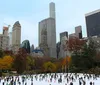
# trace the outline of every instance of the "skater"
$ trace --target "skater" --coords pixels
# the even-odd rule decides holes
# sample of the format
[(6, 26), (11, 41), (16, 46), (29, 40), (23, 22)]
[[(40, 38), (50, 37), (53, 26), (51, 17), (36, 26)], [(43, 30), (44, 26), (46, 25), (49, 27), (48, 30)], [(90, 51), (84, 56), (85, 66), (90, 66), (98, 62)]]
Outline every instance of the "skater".
[(92, 82), (90, 82), (90, 85), (92, 85)]
[(73, 85), (72, 81), (70, 84), (71, 85)]

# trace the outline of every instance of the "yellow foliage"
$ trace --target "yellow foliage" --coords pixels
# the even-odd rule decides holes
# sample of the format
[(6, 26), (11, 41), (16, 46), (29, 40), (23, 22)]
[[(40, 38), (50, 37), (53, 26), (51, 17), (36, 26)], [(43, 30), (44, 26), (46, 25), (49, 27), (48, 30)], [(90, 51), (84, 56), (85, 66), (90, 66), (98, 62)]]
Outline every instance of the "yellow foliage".
[(55, 72), (56, 70), (56, 65), (54, 63), (50, 62), (47, 62), (43, 64), (43, 66), (45, 70), (46, 71)]
[(2, 58), (0, 58), (0, 69), (11, 69), (12, 65), (14, 59), (10, 56), (5, 56)]

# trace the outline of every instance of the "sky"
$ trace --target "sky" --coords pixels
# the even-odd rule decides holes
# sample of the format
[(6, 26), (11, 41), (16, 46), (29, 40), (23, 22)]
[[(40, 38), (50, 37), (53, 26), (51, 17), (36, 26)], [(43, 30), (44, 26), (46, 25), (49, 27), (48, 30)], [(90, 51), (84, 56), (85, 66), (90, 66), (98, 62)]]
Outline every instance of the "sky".
[(66, 31), (70, 34), (75, 32), (75, 27), (79, 25), (83, 26), (82, 27), (83, 35), (85, 37), (87, 36), (86, 27), (85, 18), (85, 14), (95, 10), (100, 9), (100, 0), (0, 0), (0, 33), (2, 33), (2, 30), (3, 26), (11, 25), (10, 29), (9, 27), (9, 32), (13, 31), (12, 30), (13, 24), (17, 21), (19, 21), (21, 25), (21, 43), (24, 40), (29, 40), (31, 45), (32, 45), (33, 43), (36, 48), (38, 45), (38, 23), (42, 20), (49, 17), (49, 4), (50, 2), (54, 2), (56, 6), (56, 33), (57, 43), (60, 39), (59, 38), (59, 33)]

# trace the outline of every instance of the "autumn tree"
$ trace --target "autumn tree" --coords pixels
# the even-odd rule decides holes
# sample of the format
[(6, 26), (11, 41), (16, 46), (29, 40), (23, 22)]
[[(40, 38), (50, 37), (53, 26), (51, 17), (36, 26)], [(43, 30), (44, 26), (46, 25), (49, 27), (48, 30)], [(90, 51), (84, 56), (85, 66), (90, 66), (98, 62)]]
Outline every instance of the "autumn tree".
[(26, 50), (25, 50), (21, 48), (20, 48), (18, 52), (15, 57), (14, 62), (14, 67), (19, 74), (25, 71), (23, 70), (26, 70), (26, 60), (27, 54)]
[(95, 44), (94, 44), (93, 40), (90, 39), (89, 43), (84, 45), (82, 52), (76, 51), (77, 52), (74, 51), (72, 55), (72, 65), (73, 69), (76, 69), (74, 70), (78, 72), (88, 70), (94, 67), (95, 65), (95, 61), (94, 60), (96, 52)]
[(4, 55), (4, 53), (2, 49), (0, 49), (0, 57), (1, 59)]
[(1, 69), (6, 70), (11, 70), (12, 69), (12, 65), (14, 60), (13, 57), (9, 56), (5, 56), (2, 58), (0, 58), (0, 69), (3, 70)]
[(50, 61), (50, 58), (48, 57), (36, 57), (32, 58), (34, 59), (34, 69), (36, 70), (40, 69), (41, 70), (44, 63)]
[(68, 43), (68, 47), (69, 51), (77, 51), (81, 50), (84, 45), (86, 42), (86, 40), (84, 40), (74, 37), (76, 38), (69, 38)]
[(14, 52), (10, 50), (9, 52), (9, 50), (5, 50), (4, 52), (4, 56), (5, 55), (13, 56), (14, 54), (12, 53)]
[(54, 63), (50, 62), (45, 62), (43, 65), (44, 71), (47, 72), (55, 72), (56, 70), (56, 65)]
[(66, 69), (68, 70), (70, 65), (71, 59), (71, 57), (69, 56), (67, 56), (64, 58), (63, 59), (61, 62), (62, 68), (63, 66), (62, 70), (64, 70), (64, 68), (66, 73)]
[(34, 58), (33, 60), (32, 56), (27, 56), (26, 59), (26, 70), (33, 70), (34, 64)]

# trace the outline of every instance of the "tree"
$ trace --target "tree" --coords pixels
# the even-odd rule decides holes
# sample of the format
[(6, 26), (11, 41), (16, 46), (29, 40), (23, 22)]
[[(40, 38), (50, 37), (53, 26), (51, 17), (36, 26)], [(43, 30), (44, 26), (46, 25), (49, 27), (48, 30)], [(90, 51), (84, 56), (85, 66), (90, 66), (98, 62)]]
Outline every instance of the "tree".
[(0, 58), (2, 58), (4, 54), (3, 50), (1, 48), (0, 50)]
[(86, 42), (85, 40), (81, 40), (78, 38), (69, 38), (68, 45), (69, 52), (70, 51), (77, 51), (81, 50), (83, 46)]
[(44, 71), (47, 72), (55, 72), (56, 70), (56, 65), (51, 62), (47, 62), (43, 64)]
[(9, 56), (5, 56), (2, 58), (0, 58), (0, 69), (3, 70), (1, 69), (7, 70), (11, 70), (12, 69), (12, 65), (14, 60), (13, 57)]
[(61, 70), (64, 70), (65, 68), (65, 73), (67, 68), (67, 72), (68, 70), (70, 65), (71, 57), (67, 56), (62, 60), (61, 64), (63, 69)]
[(36, 57), (32, 58), (34, 59), (34, 69), (36, 70), (40, 69), (38, 70), (42, 69), (43, 64), (46, 62), (50, 61), (50, 58), (48, 57)]
[(26, 59), (26, 70), (32, 70), (34, 66), (34, 60), (31, 56), (27, 56)]
[(10, 50), (9, 52), (9, 50), (5, 50), (4, 52), (4, 56), (5, 55), (13, 56), (14, 54), (12, 53), (14, 52)]
[(94, 42), (90, 39), (89, 43), (84, 45), (83, 49), (82, 47), (82, 52), (76, 51), (75, 50), (73, 54), (72, 55), (72, 62), (71, 62), (73, 67), (76, 68), (77, 71), (87, 70), (94, 67), (94, 59), (96, 52), (96, 50)]
[(19, 74), (24, 72), (25, 69), (26, 71), (26, 62), (27, 52), (23, 49), (22, 48), (20, 49), (19, 50), (15, 57), (14, 62), (14, 67)]

